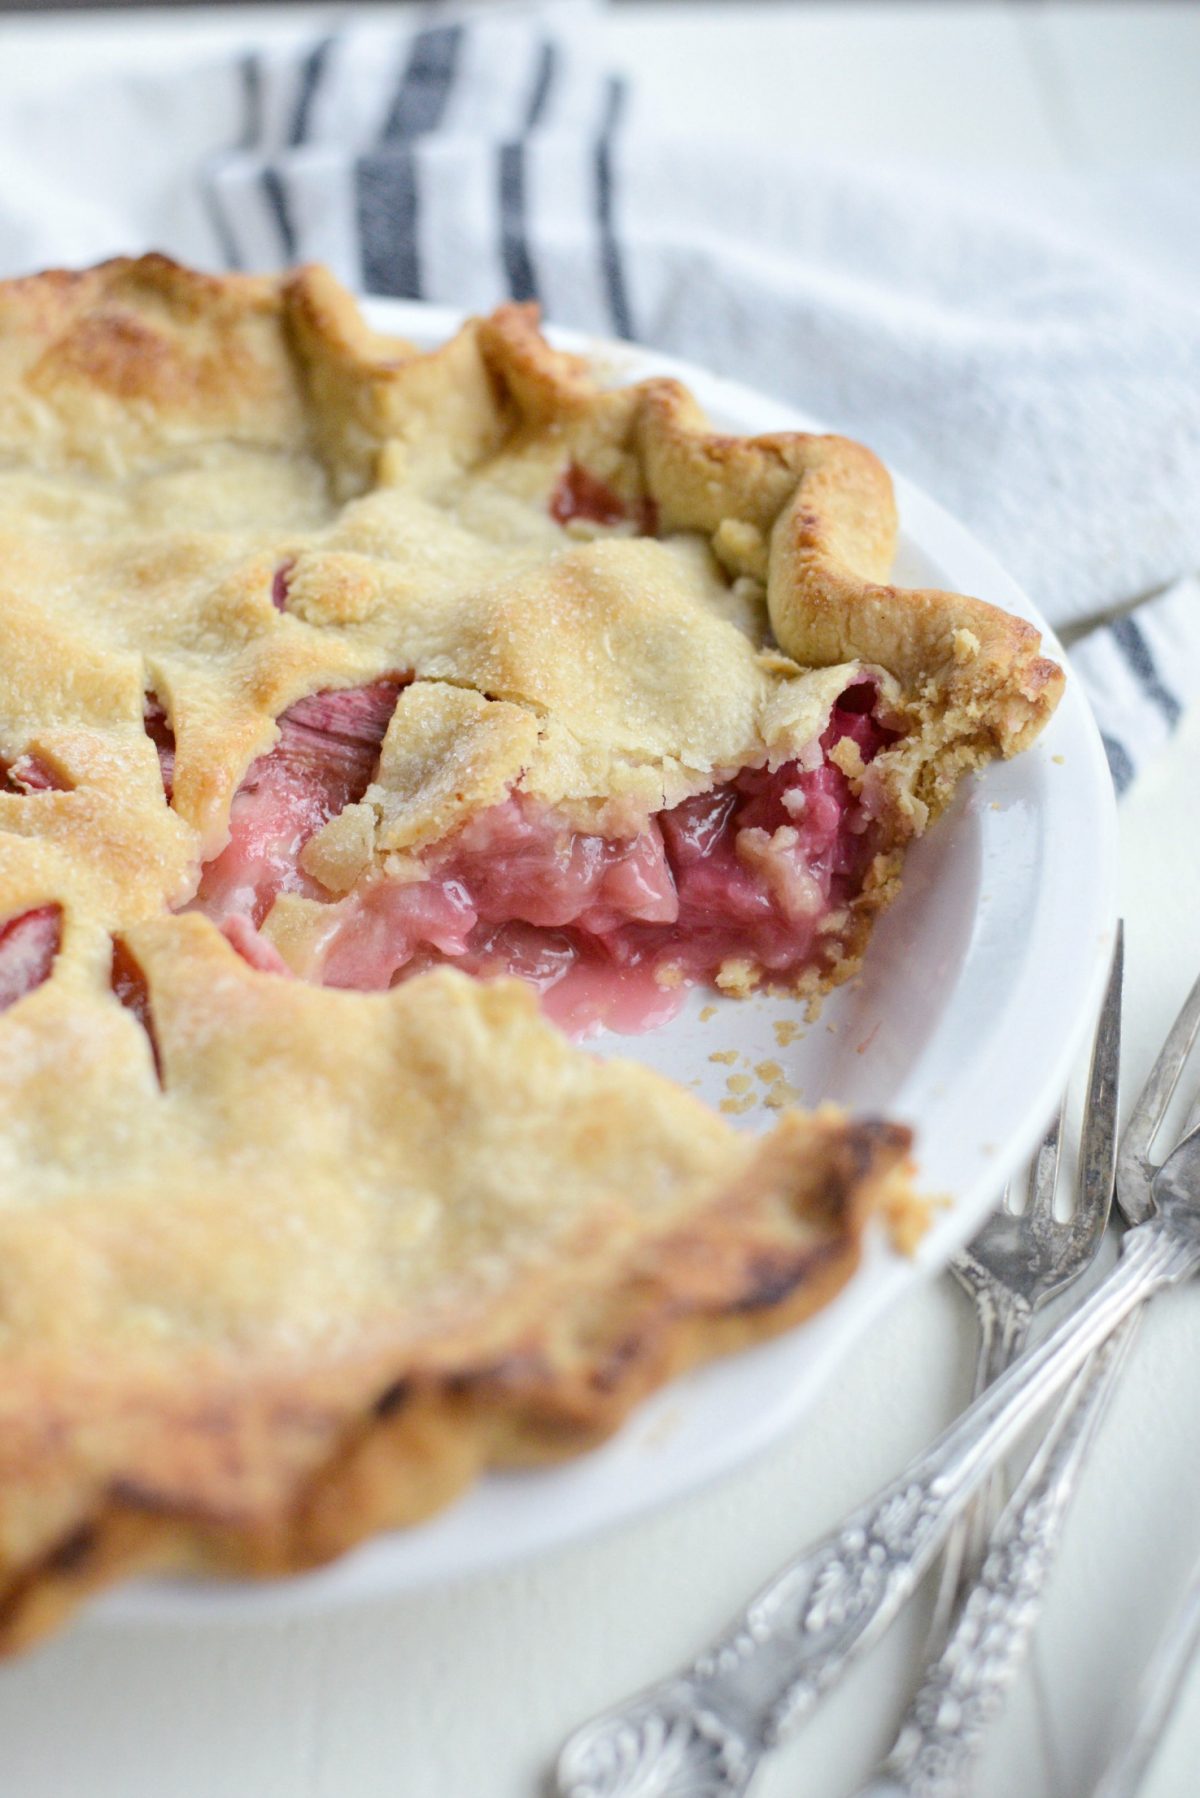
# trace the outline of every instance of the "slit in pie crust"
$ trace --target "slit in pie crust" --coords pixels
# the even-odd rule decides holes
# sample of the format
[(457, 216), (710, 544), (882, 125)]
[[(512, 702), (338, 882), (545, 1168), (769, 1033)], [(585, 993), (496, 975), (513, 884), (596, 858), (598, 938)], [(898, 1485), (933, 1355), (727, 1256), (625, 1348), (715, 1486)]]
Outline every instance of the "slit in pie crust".
[(646, 1068), (575, 1051), (540, 1011), (577, 1033), (661, 1022), (694, 982), (739, 995), (763, 983), (813, 998), (859, 967), (873, 919), (896, 891), (906, 846), (945, 808), (962, 774), (1030, 743), (1053, 709), (1063, 679), (1028, 625), (970, 597), (888, 585), (896, 525), (889, 478), (869, 451), (836, 436), (719, 436), (673, 380), (613, 388), (542, 340), (531, 308), (506, 306), (427, 354), (372, 332), (328, 274), (209, 278), (153, 257), (0, 284), (0, 1649), (32, 1640), (89, 1590), (137, 1566), (278, 1571), (327, 1558), (373, 1529), (427, 1515), (487, 1465), (566, 1453), (601, 1438), (645, 1391), (683, 1365), (785, 1326), (825, 1302), (853, 1271), (866, 1219), (909, 1195), (906, 1133), (892, 1124), (790, 1113), (763, 1139), (742, 1135)]

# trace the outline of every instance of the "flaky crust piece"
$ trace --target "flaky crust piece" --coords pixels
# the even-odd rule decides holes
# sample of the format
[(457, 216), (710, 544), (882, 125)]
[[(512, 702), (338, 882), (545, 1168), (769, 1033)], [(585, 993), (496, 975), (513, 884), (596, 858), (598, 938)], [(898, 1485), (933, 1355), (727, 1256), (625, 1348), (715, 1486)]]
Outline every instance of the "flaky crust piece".
[[(893, 889), (901, 843), (945, 803), (962, 768), (1024, 747), (1052, 711), (1062, 679), (1028, 626), (974, 599), (887, 586), (896, 526), (889, 479), (871, 453), (838, 437), (720, 437), (673, 381), (606, 390), (584, 364), (547, 346), (528, 307), (504, 307), (429, 354), (372, 332), (327, 273), (210, 279), (149, 257), (0, 285), (0, 761), (46, 771), (41, 790), (0, 789), (0, 920), (57, 907), (62, 932), (51, 974), (0, 1019), (0, 1649), (31, 1640), (89, 1590), (136, 1566), (221, 1567), (266, 1574), (323, 1560), (374, 1529), (427, 1514), (488, 1465), (566, 1453), (601, 1438), (645, 1391), (677, 1368), (790, 1323), (826, 1301), (854, 1269), (866, 1215), (905, 1189), (907, 1135), (896, 1127), (790, 1114), (767, 1139), (748, 1140), (645, 1068), (579, 1056), (542, 1021), (527, 990), (433, 972), (382, 995), (325, 991), (252, 970), (186, 901), (227, 838), (232, 797), (284, 710), (308, 694), (406, 675), (371, 788), (307, 846), (308, 871), (336, 893), (369, 869), (391, 872), (514, 789), (585, 827), (618, 835), (741, 768), (787, 759), (815, 740), (839, 691), (868, 668), (900, 737), (878, 773), (892, 827), (834, 979), (852, 968), (871, 914)], [(657, 529), (553, 519), (550, 496), (573, 464)], [(171, 804), (145, 723), (148, 694), (169, 718), (175, 742)], [(113, 993), (114, 938), (145, 986), (143, 1017)], [(284, 953), (305, 923), (292, 906), (275, 933)]]

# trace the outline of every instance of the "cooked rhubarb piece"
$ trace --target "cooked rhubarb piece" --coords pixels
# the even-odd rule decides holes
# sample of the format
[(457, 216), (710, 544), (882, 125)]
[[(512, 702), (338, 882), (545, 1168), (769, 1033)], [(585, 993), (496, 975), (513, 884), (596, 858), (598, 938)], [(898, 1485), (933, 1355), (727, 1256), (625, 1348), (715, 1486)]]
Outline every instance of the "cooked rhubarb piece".
[(61, 907), (54, 904), (30, 909), (0, 924), (0, 1012), (4, 1011), (43, 983), (49, 976), (61, 943)]
[(222, 934), (242, 958), (252, 967), (261, 972), (290, 976), (291, 970), (273, 945), (257, 931), (250, 919), (238, 914), (225, 919), (221, 926)]
[(29, 794), (43, 792), (68, 790), (68, 785), (56, 771), (34, 753), (26, 753), (9, 764), (0, 766), (0, 781), (11, 791)]
[(165, 709), (154, 692), (146, 692), (143, 703), (143, 725), (147, 735), (155, 746), (158, 755), (165, 797), (170, 801), (173, 795), (176, 746), (174, 732)]
[(655, 535), (657, 528), (657, 508), (654, 501), (648, 498), (627, 504), (611, 487), (577, 463), (571, 462), (563, 472), (551, 495), (549, 506), (551, 516), (562, 526), (577, 518), (604, 526), (632, 525), (640, 535)]
[[(221, 855), (205, 868), (195, 904), (218, 923), (238, 915), (259, 926), (280, 891), (310, 893), (318, 890), (297, 865), (302, 845), (330, 818), (361, 797), (371, 779), (385, 731), (404, 680), (389, 676), (364, 688), (319, 693), (294, 704), (279, 720), (280, 739), (276, 747), (253, 763), (234, 800), (230, 820), (230, 842)], [(245, 953), (244, 936), (236, 945)]]
[(136, 1019), (146, 1033), (153, 1057), (156, 1074), (162, 1084), (162, 1071), (160, 1051), (154, 1024), (148, 983), (143, 969), (123, 939), (117, 937), (113, 942), (110, 981), (113, 992), (120, 1002)]
[(280, 564), (275, 570), (272, 579), (271, 597), (274, 608), (280, 612), (286, 611), (290, 576), (295, 563), (290, 559)]

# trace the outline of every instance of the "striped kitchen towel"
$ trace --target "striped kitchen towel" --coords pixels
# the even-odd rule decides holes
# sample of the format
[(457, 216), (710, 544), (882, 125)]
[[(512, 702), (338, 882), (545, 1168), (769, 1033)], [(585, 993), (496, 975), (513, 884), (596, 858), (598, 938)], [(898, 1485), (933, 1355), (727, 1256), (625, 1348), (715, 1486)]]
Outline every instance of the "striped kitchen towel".
[[(319, 258), (355, 289), (484, 310), (506, 297), (539, 299), (549, 319), (594, 333), (639, 339), (787, 399), (867, 441), (929, 489), (988, 542), (1071, 644), (1071, 661), (1092, 699), (1121, 790), (1167, 738), (1200, 687), (1200, 307), (1178, 268), (1121, 232), (1135, 209), (1105, 205), (1102, 190), (1053, 196), (951, 180), (943, 170), (820, 164), (781, 145), (727, 144), (710, 118), (689, 138), (665, 135), (605, 59), (603, 9), (587, 0), (543, 0), (542, 4), (429, 9), (414, 17), (354, 15), (323, 37), (302, 26), (197, 66), (94, 82), (83, 92), (32, 95), (0, 118), (0, 268), (7, 272), (156, 245), (202, 266), (267, 269)], [(1200, 242), (1200, 195), (1182, 183), (1136, 211), (1165, 248)]]

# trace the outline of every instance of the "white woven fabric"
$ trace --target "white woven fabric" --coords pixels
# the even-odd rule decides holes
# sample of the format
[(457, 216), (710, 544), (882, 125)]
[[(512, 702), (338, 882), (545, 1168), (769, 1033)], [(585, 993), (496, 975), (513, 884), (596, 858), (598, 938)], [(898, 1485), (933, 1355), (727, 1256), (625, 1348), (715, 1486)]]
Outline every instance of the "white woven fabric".
[(835, 166), (715, 140), (656, 137), (623, 124), (624, 83), (605, 68), (602, 12), (581, 0), (435, 13), (419, 26), (372, 18), (285, 52), (240, 53), (201, 68), (116, 80), (14, 106), (0, 122), (0, 272), (156, 246), (206, 267), (274, 268), (320, 258), (355, 288), (483, 309), (508, 296), (537, 298), (556, 322), (643, 340), (793, 401), (865, 440), (936, 495), (991, 545), (1058, 628), (1076, 630), (1115, 608), (1132, 608), (1116, 625), (1090, 632), (1071, 657), (1099, 715), (1118, 787), (1128, 784), (1200, 688), (1200, 491), (1200, 311), (1184, 245), (1200, 245), (1200, 195), (1161, 176), (1119, 187), (1030, 192), (919, 169)]

